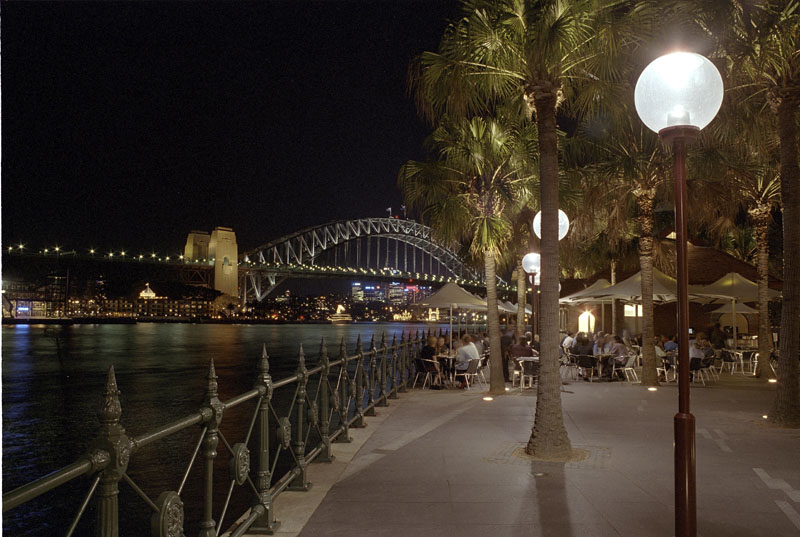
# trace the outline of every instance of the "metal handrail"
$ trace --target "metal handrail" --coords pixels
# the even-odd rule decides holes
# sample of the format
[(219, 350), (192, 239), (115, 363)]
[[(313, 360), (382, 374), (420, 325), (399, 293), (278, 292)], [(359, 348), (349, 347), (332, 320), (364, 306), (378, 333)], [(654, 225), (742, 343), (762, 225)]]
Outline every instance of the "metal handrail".
[[(298, 354), (298, 367), (293, 375), (273, 382), (269, 373), (269, 359), (265, 345), (258, 363), (254, 388), (224, 401), (219, 400), (217, 380), (213, 359), (209, 365), (205, 402), (199, 410), (138, 436), (128, 437), (120, 424), (121, 408), (113, 365), (109, 370), (102, 406), (99, 413), (100, 429), (89, 453), (74, 463), (3, 495), (3, 512), (10, 510), (79, 477), (93, 475), (92, 483), (66, 534), (72, 533), (90, 500), (95, 494), (98, 514), (95, 534), (102, 537), (118, 534), (118, 494), (120, 481), (127, 483), (155, 512), (151, 525), (153, 536), (180, 535), (183, 531), (183, 486), (198, 456), (205, 459), (201, 537), (222, 534), (212, 516), (213, 509), (214, 463), (220, 438), (223, 450), (229, 452), (231, 472), (227, 486), (228, 494), (222, 513), (227, 513), (232, 490), (238, 485), (252, 491), (253, 503), (248, 517), (232, 530), (239, 536), (252, 527), (255, 532), (274, 532), (278, 525), (272, 501), (285, 490), (309, 490), (307, 467), (312, 462), (333, 461), (332, 442), (349, 442), (349, 427), (364, 427), (364, 416), (375, 415), (375, 406), (387, 406), (389, 400), (406, 391), (411, 377), (411, 365), (421, 349), (425, 334), (414, 335), (402, 333), (399, 343), (395, 336), (389, 346), (384, 335), (376, 348), (374, 336), (367, 350), (363, 349), (359, 335), (355, 354), (348, 357), (343, 339), (336, 360), (329, 359), (324, 338), (321, 343), (318, 364), (307, 370), (302, 344)], [(178, 490), (164, 492), (153, 502), (131, 478), (127, 470), (132, 456), (144, 447), (198, 424), (202, 429)], [(243, 442), (230, 443), (218, 429), (226, 410), (255, 399), (255, 408)], [(288, 413), (281, 416), (272, 401), (275, 390), (288, 386), (296, 387)], [(273, 475), (280, 456), (289, 457), (291, 467), (282, 477)], [(277, 446), (270, 446), (270, 432), (274, 428)], [(312, 430), (319, 439), (309, 446)], [(254, 467), (251, 471), (251, 442)]]

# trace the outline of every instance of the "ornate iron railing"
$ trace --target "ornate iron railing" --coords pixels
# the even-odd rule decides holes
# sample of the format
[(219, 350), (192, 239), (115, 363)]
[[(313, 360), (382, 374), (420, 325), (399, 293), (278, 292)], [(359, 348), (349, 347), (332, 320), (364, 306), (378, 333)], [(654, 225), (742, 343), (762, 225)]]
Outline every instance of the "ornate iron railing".
[[(205, 401), (199, 410), (158, 428), (137, 436), (129, 436), (120, 422), (122, 412), (113, 365), (109, 370), (102, 405), (99, 412), (100, 430), (88, 453), (74, 463), (3, 495), (3, 513), (82, 476), (91, 476), (89, 487), (65, 535), (72, 535), (94, 496), (96, 504), (95, 536), (110, 537), (119, 535), (119, 485), (122, 480), (152, 509), (151, 534), (155, 537), (182, 536), (184, 524), (183, 489), (201, 451), (204, 459), (202, 519), (199, 536), (206, 537), (221, 535), (234, 487), (250, 489), (252, 501), (247, 518), (227, 528), (234, 537), (245, 533), (270, 534), (279, 526), (273, 507), (273, 500), (285, 490), (309, 490), (308, 466), (312, 461), (327, 462), (333, 460), (331, 445), (335, 442), (350, 442), (349, 427), (364, 427), (364, 416), (375, 415), (375, 406), (384, 406), (407, 390), (412, 364), (422, 345), (421, 334), (403, 334), (398, 342), (395, 335), (388, 346), (385, 334), (377, 348), (373, 338), (365, 351), (359, 335), (355, 354), (347, 356), (344, 340), (340, 343), (338, 358), (331, 360), (323, 337), (317, 364), (308, 370), (301, 344), (295, 374), (277, 381), (272, 381), (266, 345), (258, 362), (253, 389), (224, 401), (219, 398), (217, 378), (213, 359), (208, 369)], [(202, 428), (177, 490), (162, 492), (154, 501), (129, 476), (128, 469), (140, 449), (192, 427)], [(231, 443), (219, 429), (225, 415), (230, 409), (249, 402), (255, 404), (242, 442)], [(220, 441), (228, 454), (230, 474), (227, 478), (227, 497), (219, 513), (218, 523), (214, 518), (214, 466)], [(277, 390), (292, 390), (291, 403), (282, 415), (273, 398)], [(288, 460), (290, 468), (280, 476), (275, 475), (280, 456)], [(251, 467), (251, 444), (255, 465)]]

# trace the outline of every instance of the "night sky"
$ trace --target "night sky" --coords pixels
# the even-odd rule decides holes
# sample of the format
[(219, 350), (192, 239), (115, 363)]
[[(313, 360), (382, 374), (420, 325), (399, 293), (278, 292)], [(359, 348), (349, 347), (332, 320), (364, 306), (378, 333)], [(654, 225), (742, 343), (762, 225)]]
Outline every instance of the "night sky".
[(389, 205), (398, 214), (401, 200), (395, 177), (405, 160), (422, 157), (422, 142), (429, 131), (406, 93), (406, 75), (410, 59), (424, 50), (435, 50), (448, 20), (458, 15), (456, 2), (416, 1), (205, 3), (2, 3), (2, 237), (4, 246), (21, 240), (35, 249), (57, 245), (83, 253), (90, 247), (137, 252), (179, 253), (190, 230), (210, 230), (219, 225), (234, 227), (241, 251), (305, 227), (333, 220), (385, 215)]

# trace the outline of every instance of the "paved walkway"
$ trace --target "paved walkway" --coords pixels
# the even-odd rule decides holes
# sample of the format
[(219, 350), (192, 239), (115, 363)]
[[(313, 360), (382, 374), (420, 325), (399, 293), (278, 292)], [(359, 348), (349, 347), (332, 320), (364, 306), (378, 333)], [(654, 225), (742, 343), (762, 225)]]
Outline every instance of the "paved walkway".
[[(305, 525), (288, 523), (299, 509), (287, 510), (293, 499), (281, 495), (288, 508), (277, 506), (277, 517), (286, 521), (283, 531), (305, 537), (330, 536), (388, 537), (393, 536), (548, 536), (569, 537), (616, 536), (649, 537), (674, 535), (672, 418), (677, 406), (677, 388), (672, 384), (653, 392), (623, 383), (571, 382), (562, 394), (566, 423), (573, 446), (590, 451), (586, 461), (562, 464), (532, 461), (519, 454), (529, 435), (536, 399), (532, 391), (514, 392), (485, 402), (480, 392), (413, 390), (371, 419), (360, 449), (332, 465), (314, 464), (309, 479), (322, 481), (315, 498), (304, 509), (312, 514)], [(692, 403), (697, 422), (697, 486), (699, 535), (709, 537), (800, 536), (800, 431), (769, 428), (760, 417), (771, 401), (773, 388), (751, 379), (725, 375), (720, 384), (692, 387)]]

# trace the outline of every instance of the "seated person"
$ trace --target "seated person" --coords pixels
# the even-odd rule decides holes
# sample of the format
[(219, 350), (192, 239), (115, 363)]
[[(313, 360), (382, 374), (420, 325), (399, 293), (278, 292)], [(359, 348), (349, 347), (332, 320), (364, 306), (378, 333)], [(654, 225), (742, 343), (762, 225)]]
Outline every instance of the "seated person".
[(602, 334), (597, 337), (593, 346), (593, 355), (603, 354), (606, 343), (606, 338)]
[[(674, 361), (674, 355), (669, 354), (664, 350), (662, 341), (666, 339), (664, 335), (655, 337), (655, 352), (657, 367), (659, 367), (661, 363), (667, 372), (670, 370)], [(659, 377), (659, 381), (666, 381), (666, 376), (662, 373)]]
[(613, 336), (609, 333), (606, 333), (604, 337), (605, 341), (603, 349), (603, 353), (611, 353), (611, 349), (613, 346), (615, 342), (615, 337), (617, 337), (618, 336)]
[(534, 356), (533, 349), (527, 344), (527, 340), (523, 336), (519, 341), (512, 345), (509, 350), (509, 353), (512, 358), (523, 357), (530, 357)]
[(437, 354), (449, 355), (449, 347), (446, 341), (445, 337), (441, 336), (437, 340), (436, 348)]
[(577, 345), (573, 349), (572, 353), (579, 355), (593, 355), (593, 346), (590, 342), (587, 337), (582, 335), (577, 338)]
[[(628, 349), (621, 337), (615, 335), (613, 338), (613, 343), (608, 353), (612, 355), (608, 361), (609, 371), (607, 376), (611, 377), (611, 366), (615, 363), (617, 367), (622, 367), (627, 363), (628, 357)], [(621, 371), (617, 370), (617, 375), (622, 378), (624, 378)]]
[(422, 349), (420, 355), (422, 359), (434, 360), (437, 353), (437, 338), (434, 336), (428, 336), (426, 344)]
[[(474, 359), (480, 359), (480, 356), (476, 348), (469, 335), (465, 334), (461, 340), (462, 344), (457, 351), (455, 361), (455, 369), (456, 373), (463, 372), (468, 369), (470, 361)], [(467, 387), (466, 380), (458, 387), (463, 388)]]
[(714, 351), (709, 341), (705, 336), (701, 334), (692, 342), (690, 342), (689, 354), (691, 359), (700, 359), (704, 367), (713, 363), (715, 356)]
[(672, 337), (665, 340), (663, 344), (664, 351), (668, 353), (672, 352), (676, 352), (678, 349), (678, 345), (676, 340), (676, 336), (672, 336)]
[(540, 338), (539, 334), (535, 334), (533, 338), (533, 343), (532, 341), (531, 347), (537, 355), (540, 351)]
[(484, 351), (484, 343), (483, 339), (479, 333), (473, 336), (473, 343), (476, 347), (478, 351), (479, 355), (483, 355)]
[[(418, 371), (430, 371), (422, 360), (430, 360), (436, 362), (436, 357), (437, 351), (436, 347), (437, 343), (437, 338), (434, 336), (428, 336), (426, 344), (420, 351), (420, 359), (416, 365)], [(436, 373), (433, 377), (432, 386), (440, 386), (441, 382), (440, 374), (439, 373), (440, 369), (437, 368)]]

